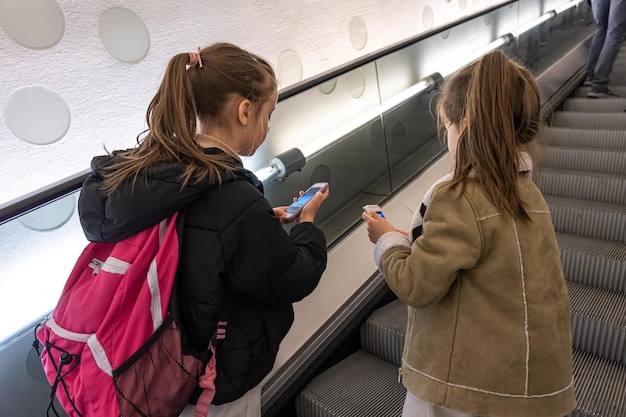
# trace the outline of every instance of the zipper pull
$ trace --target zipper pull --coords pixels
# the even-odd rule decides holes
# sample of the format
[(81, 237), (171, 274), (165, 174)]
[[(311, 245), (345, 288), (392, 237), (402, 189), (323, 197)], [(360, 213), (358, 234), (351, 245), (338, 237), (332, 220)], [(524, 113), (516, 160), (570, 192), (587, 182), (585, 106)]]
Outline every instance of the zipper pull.
[(402, 373), (402, 368), (400, 368), (402, 367), (398, 368), (398, 378), (397, 382), (400, 383), (402, 382), (403, 372)]
[(102, 263), (97, 259), (95, 258), (91, 260), (89, 264), (89, 267), (93, 269), (92, 276), (94, 276), (95, 277), (100, 271), (102, 267)]

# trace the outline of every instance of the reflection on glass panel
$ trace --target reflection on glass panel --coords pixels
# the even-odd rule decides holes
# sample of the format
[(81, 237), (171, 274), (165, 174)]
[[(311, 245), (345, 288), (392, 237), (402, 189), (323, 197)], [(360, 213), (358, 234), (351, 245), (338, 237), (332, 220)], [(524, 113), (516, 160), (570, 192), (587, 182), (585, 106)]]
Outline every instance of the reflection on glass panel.
[(271, 118), (269, 134), (265, 142), (257, 151), (254, 156), (244, 159), (245, 166), (253, 171), (263, 168), (271, 158), (291, 148), (299, 148), (308, 159), (328, 145), (342, 138), (360, 126), (375, 118), (379, 113), (378, 107), (380, 102), (375, 64), (371, 63), (357, 68), (334, 79), (334, 88), (329, 91), (321, 91), (317, 88), (311, 88), (279, 102)]
[[(444, 144), (438, 137), (435, 125), (436, 119), (436, 91), (424, 92), (424, 87), (419, 85), (426, 78), (434, 73), (440, 73), (446, 75), (467, 64), (468, 55), (496, 41), (504, 43), (500, 38), (518, 24), (517, 6), (511, 7), (507, 5), (490, 12), (487, 19), (483, 16), (479, 16), (464, 23), (451, 28), (445, 37), (434, 35), (387, 56), (380, 58), (377, 63), (381, 97), (383, 108), (388, 103), (401, 103), (386, 111), (383, 118), (384, 134), (389, 155), (393, 192), (414, 177), (445, 150)], [(406, 93), (412, 90), (416, 91), (412, 95)], [(403, 101), (396, 99), (403, 95)]]
[(436, 127), (436, 90), (425, 92), (384, 113), (383, 119), (385, 128), (385, 136), (391, 173), (393, 191), (397, 191), (400, 187), (424, 169), (445, 150), (445, 145), (438, 137)]
[(505, 50), (509, 55), (514, 56), (537, 74), (541, 73), (562, 57), (562, 51), (569, 49), (591, 37), (596, 29), (589, 17), (591, 13), (590, 8), (586, 2), (580, 2), (578, 6), (572, 7), (553, 18), (544, 22), (533, 29), (521, 35), (514, 46)]
[(426, 77), (434, 73), (447, 73), (448, 68), (457, 66), (459, 61), (474, 50), (481, 48), (509, 32), (518, 25), (517, 8), (516, 4), (515, 7), (504, 6), (491, 12), (492, 18), (490, 24), (486, 26), (484, 16), (479, 16), (450, 29), (449, 35), (445, 38), (439, 35), (434, 35), (427, 38), (387, 56), (380, 58), (377, 62), (380, 86), (380, 92), (383, 103), (414, 85)]
[(29, 220), (18, 218), (0, 225), (0, 316), (8, 319), (0, 320), (0, 344), (11, 335), (21, 330), (52, 310), (55, 305), (72, 268), (87, 242), (82, 231), (75, 206), (78, 196), (77, 192), (61, 199), (59, 208), (64, 212), (54, 214), (54, 216), (68, 212), (67, 202), (73, 203), (71, 218), (66, 222), (61, 221), (54, 229), (43, 231), (34, 230), (26, 225), (34, 223), (49, 225), (50, 219), (44, 218), (37, 222), (35, 218), (39, 215), (49, 217), (52, 204), (28, 213)]

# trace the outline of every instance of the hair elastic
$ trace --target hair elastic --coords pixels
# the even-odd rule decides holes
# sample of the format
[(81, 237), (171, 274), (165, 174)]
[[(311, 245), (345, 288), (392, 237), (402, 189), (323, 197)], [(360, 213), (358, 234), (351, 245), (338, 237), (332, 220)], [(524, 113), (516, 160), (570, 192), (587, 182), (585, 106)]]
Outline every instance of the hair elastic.
[(198, 64), (199, 64), (200, 68), (203, 68), (203, 65), (200, 53), (201, 49), (202, 48), (198, 47), (197, 52), (188, 52), (189, 56), (189, 66), (194, 66)]

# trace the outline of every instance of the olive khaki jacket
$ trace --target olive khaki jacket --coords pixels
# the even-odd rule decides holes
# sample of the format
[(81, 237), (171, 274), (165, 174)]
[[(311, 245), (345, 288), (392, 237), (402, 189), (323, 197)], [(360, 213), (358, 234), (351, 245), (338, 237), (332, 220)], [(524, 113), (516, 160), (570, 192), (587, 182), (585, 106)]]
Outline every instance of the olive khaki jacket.
[(418, 231), (415, 241), (397, 232), (385, 233), (377, 243), (375, 250), (376, 261), (390, 288), (408, 307), (408, 322), (401, 370), (403, 383), (410, 392), (424, 401), (473, 415), (501, 417), (562, 417), (576, 407), (572, 383), (572, 347), (569, 304), (558, 247), (548, 207), (529, 171), (519, 173), (518, 190), (532, 221), (524, 221), (498, 212), (476, 180), (467, 179), (464, 192), (442, 181), (432, 187), (422, 208), (424, 219), (413, 232)]

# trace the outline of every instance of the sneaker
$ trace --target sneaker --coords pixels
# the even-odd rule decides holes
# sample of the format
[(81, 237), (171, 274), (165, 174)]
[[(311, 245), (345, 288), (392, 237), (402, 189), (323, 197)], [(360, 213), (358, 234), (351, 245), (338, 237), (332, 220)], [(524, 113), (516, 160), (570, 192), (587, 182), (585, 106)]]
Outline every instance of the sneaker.
[(601, 98), (614, 97), (618, 97), (620, 96), (607, 89), (604, 91), (597, 92), (595, 91), (591, 91), (585, 96), (588, 98)]
[(582, 84), (582, 86), (592, 86), (592, 78), (588, 77), (587, 77)]

